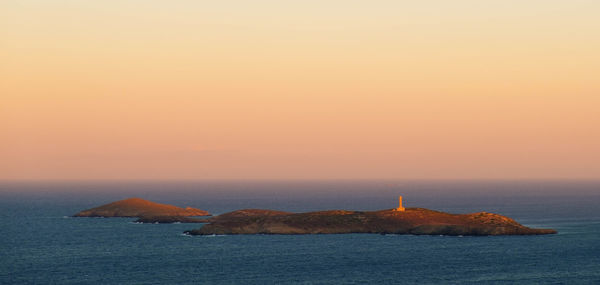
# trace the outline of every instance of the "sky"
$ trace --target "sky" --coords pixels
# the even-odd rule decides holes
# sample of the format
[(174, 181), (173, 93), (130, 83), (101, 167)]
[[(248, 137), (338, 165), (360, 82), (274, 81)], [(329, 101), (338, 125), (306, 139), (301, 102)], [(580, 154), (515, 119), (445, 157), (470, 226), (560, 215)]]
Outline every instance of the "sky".
[(275, 1), (125, 0), (86, 1), (42, 0), (0, 0), (0, 179), (34, 180), (61, 179), (512, 179), (600, 179), (600, 1), (513, 0), (493, 1), (472, 0), (376, 1), (332, 0)]

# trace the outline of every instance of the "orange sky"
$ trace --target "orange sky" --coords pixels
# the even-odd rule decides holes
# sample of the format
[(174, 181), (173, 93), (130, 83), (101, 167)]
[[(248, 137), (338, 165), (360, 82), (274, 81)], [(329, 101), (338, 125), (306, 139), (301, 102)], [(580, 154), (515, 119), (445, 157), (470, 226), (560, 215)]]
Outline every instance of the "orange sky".
[(0, 2), (0, 179), (248, 179), (463, 178), (600, 178), (600, 1), (445, 1), (179, 1), (119, 0), (107, 1), (9, 0)]

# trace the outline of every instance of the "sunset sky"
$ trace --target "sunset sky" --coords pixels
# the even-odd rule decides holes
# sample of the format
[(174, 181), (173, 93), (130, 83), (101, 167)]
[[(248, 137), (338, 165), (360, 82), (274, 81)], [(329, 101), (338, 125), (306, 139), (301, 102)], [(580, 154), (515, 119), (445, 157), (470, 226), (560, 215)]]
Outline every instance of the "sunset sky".
[(600, 178), (600, 1), (511, 0), (361, 1), (344, 0), (318, 1), (206, 1), (106, 0), (100, 1), (0, 0), (0, 179), (489, 179)]

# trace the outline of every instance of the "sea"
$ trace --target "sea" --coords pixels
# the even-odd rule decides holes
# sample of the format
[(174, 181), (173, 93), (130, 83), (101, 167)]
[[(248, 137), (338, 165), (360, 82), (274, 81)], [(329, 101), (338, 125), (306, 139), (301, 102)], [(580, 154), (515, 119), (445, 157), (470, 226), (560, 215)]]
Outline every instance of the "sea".
[[(0, 181), (0, 284), (600, 284), (600, 181), (480, 180), (474, 181), (368, 180), (286, 181), (212, 181)], [(403, 195), (405, 207), (421, 207), (454, 213), (491, 212), (508, 216), (529, 227), (557, 229), (558, 234), (535, 236), (430, 236), (363, 234), (303, 235), (241, 235), (187, 236), (183, 231), (203, 226), (198, 224), (136, 224), (132, 218), (76, 218), (70, 217), (79, 211), (129, 197), (138, 197), (158, 202), (207, 210), (216, 215), (239, 209), (254, 208), (299, 212), (336, 209), (359, 210), (377, 210), (397, 207), (397, 195)]]

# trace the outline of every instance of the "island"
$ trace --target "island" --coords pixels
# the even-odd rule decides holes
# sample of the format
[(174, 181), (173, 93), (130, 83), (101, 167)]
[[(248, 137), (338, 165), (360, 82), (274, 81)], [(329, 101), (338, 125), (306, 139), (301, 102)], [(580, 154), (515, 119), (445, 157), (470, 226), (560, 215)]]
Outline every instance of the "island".
[(211, 214), (207, 211), (197, 209), (189, 207), (183, 208), (171, 205), (157, 203), (139, 198), (130, 198), (114, 202), (90, 209), (82, 211), (74, 215), (74, 217), (138, 217), (140, 222), (167, 222), (171, 223), (176, 222), (196, 222), (198, 221), (188, 217), (197, 216), (210, 216)]
[(299, 213), (257, 209), (238, 210), (207, 219), (208, 223), (198, 229), (186, 231), (185, 234), (194, 235), (223, 235), (246, 234), (337, 234), (360, 233), (395, 234), (469, 236), (507, 235), (532, 235), (555, 234), (555, 229), (535, 229), (524, 226), (512, 219), (501, 215), (484, 212), (465, 214), (453, 214), (421, 208), (403, 208), (401, 197), (399, 208), (375, 211), (358, 211), (336, 210)]
[(197, 229), (185, 231), (185, 234), (194, 235), (273, 234), (336, 234), (359, 233), (394, 234), (470, 236), (501, 235), (541, 235), (558, 233), (552, 229), (536, 229), (527, 227), (506, 216), (485, 212), (465, 214), (454, 214), (422, 208), (403, 208), (401, 195), (398, 208), (375, 211), (360, 211), (334, 210), (298, 213), (259, 209), (250, 209), (238, 210), (213, 217), (197, 218), (201, 216), (211, 216), (209, 212), (189, 207), (183, 208), (171, 205), (157, 203), (139, 198), (129, 198), (79, 212), (73, 217), (137, 217), (137, 223), (204, 223), (205, 225)]

